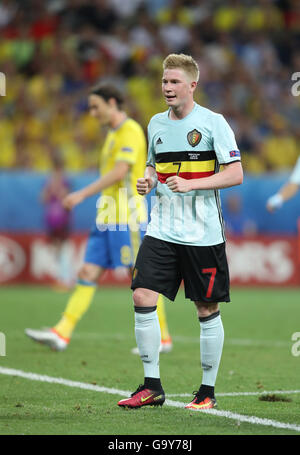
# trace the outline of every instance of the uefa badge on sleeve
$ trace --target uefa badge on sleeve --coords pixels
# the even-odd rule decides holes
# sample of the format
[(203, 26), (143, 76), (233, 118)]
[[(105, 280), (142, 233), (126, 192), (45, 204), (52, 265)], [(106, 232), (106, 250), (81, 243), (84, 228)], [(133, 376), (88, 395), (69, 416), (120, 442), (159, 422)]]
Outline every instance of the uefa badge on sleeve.
[(240, 151), (238, 150), (232, 150), (234, 151), (230, 151), (229, 154), (231, 158), (234, 157), (240, 158), (241, 154), (240, 156)]

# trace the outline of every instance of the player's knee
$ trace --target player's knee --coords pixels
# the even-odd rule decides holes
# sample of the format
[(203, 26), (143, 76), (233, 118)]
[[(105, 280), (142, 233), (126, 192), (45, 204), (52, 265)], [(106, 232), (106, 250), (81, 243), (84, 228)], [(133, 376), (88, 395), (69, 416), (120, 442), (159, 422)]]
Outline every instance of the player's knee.
[(155, 306), (157, 301), (158, 295), (156, 292), (147, 289), (139, 288), (138, 288), (133, 291), (133, 298), (134, 306), (138, 307), (151, 306)]
[(146, 299), (146, 294), (143, 289), (138, 288), (133, 291), (133, 298), (134, 306), (144, 306)]
[(99, 271), (92, 267), (86, 264), (84, 264), (80, 269), (78, 274), (78, 278), (81, 280), (90, 282), (94, 282), (97, 280), (99, 273)]
[(200, 317), (206, 317), (211, 315), (219, 310), (219, 306), (218, 303), (213, 303), (209, 304), (202, 302), (194, 302), (196, 306), (199, 318)]

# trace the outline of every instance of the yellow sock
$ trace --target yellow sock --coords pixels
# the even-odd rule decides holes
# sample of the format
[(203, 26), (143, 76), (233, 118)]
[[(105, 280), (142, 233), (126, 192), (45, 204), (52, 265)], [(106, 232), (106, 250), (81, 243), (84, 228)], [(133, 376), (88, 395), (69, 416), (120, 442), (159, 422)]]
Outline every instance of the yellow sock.
[(63, 315), (59, 322), (52, 328), (62, 337), (68, 342), (69, 341), (76, 324), (67, 315)]
[(76, 287), (69, 300), (65, 310), (61, 319), (53, 328), (63, 337), (70, 340), (71, 335), (77, 324), (90, 305), (94, 296), (96, 289), (96, 285), (92, 284), (85, 284), (79, 282)]
[(161, 337), (162, 341), (170, 339), (170, 336), (167, 323), (165, 308), (164, 304), (164, 300), (162, 295), (159, 295), (157, 302), (157, 311), (161, 332)]

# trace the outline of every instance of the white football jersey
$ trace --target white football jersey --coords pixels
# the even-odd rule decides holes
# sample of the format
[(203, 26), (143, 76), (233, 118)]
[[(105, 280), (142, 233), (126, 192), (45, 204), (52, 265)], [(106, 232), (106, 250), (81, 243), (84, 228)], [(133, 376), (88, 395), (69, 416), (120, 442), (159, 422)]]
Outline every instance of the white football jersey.
[(148, 154), (147, 165), (155, 167), (158, 178), (156, 195), (151, 202), (152, 207), (150, 221), (145, 234), (170, 242), (187, 245), (207, 246), (219, 244), (225, 241), (224, 229), (219, 190), (197, 190), (184, 193), (173, 193), (166, 184), (166, 180), (169, 176), (176, 175), (186, 179), (196, 179), (210, 176), (219, 171), (220, 165), (240, 161), (240, 153), (238, 149), (233, 131), (222, 115), (214, 112), (195, 103), (193, 109), (185, 118), (178, 120), (172, 120), (169, 116), (169, 110), (155, 115), (150, 121), (148, 128)]

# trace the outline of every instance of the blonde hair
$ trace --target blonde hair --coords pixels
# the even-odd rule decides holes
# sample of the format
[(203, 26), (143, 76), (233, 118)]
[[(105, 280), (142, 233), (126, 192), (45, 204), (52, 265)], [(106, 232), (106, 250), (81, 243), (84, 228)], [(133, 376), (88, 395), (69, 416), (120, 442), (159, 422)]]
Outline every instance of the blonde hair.
[(194, 81), (198, 82), (199, 78), (199, 68), (197, 63), (191, 56), (187, 55), (180, 53), (182, 54), (169, 54), (163, 62), (163, 70), (170, 69), (180, 69), (184, 70), (187, 75)]

